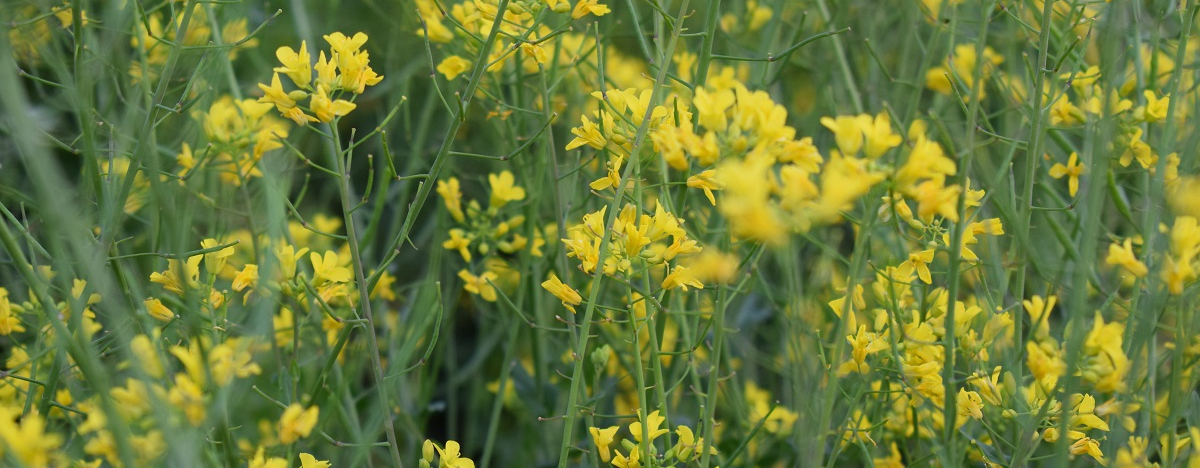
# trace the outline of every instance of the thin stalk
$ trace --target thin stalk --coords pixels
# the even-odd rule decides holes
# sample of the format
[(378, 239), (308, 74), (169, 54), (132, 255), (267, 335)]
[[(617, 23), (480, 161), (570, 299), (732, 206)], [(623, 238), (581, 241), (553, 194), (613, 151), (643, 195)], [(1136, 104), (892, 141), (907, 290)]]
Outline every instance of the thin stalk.
[(701, 48), (697, 61), (697, 69), (694, 76), (693, 85), (697, 87), (704, 86), (713, 56), (712, 50), (715, 37), (717, 33), (721, 0), (710, 0), (706, 14), (706, 20)]
[[(1043, 109), (1043, 92), (1046, 75), (1045, 71), (1050, 55), (1048, 49), (1052, 26), (1053, 2), (1044, 2), (1040, 28), (1038, 51), (1038, 63), (1034, 73), (1034, 82), (1028, 94), (1032, 99), (1030, 110), (1032, 114), (1030, 125), (1030, 141), (1027, 145), (1024, 179), (1021, 202), (1017, 208), (1019, 223), (1014, 229), (1017, 233), (1017, 265), (1012, 292), (1013, 300), (1019, 303), (1024, 299), (1031, 255), (1033, 251), (1031, 227), (1034, 203), (1033, 199), (1037, 170), (1040, 165), (1047, 110)], [(1021, 414), (1018, 418), (1019, 435), (1013, 459), (1018, 460), (1022, 457), (1032, 433), (1036, 428), (1027, 415)], [(1018, 312), (1014, 317), (1014, 336), (1018, 340), (1022, 340), (1024, 319)], [(1024, 366), (1017, 365), (1010, 368), (1017, 382), (1023, 382)], [(1014, 346), (1013, 352), (1020, 356), (1023, 346)]]
[(364, 265), (356, 232), (356, 224), (353, 216), (350, 183), (350, 175), (348, 171), (346, 157), (343, 152), (336, 120), (328, 125), (332, 137), (331, 141), (334, 150), (332, 154), (338, 175), (338, 189), (354, 272), (358, 286), (360, 306), (367, 321), (366, 333), (371, 354), (372, 369), (376, 383), (381, 413), (383, 414), (385, 432), (387, 437), (393, 466), (397, 468), (403, 468), (395, 431), (395, 427), (376, 335), (375, 321), (370, 298), (370, 290), (364, 272)]
[(481, 460), (481, 468), (488, 468), (490, 464), (501, 413), (506, 392), (506, 387), (509, 383), (512, 366), (517, 363), (513, 361), (519, 335), (519, 325), (522, 321), (512, 316), (508, 332), (508, 340), (501, 365), (501, 371), (498, 381), (498, 389), (491, 410), (486, 439)]
[[(844, 81), (847, 87), (855, 113), (863, 113), (864, 109), (861, 96), (849, 64), (842, 39), (834, 36), (833, 41), (834, 52), (837, 57), (839, 67), (843, 75)], [(832, 19), (826, 0), (818, 0), (818, 6), (823, 19), (826, 24), (830, 23)]]
[[(970, 109), (965, 129), (967, 141), (965, 146), (966, 150), (959, 173), (962, 177), (958, 185), (963, 188), (958, 197), (956, 208), (959, 220), (954, 226), (949, 247), (949, 265), (947, 275), (948, 282), (946, 314), (944, 320), (944, 359), (942, 375), (945, 401), (943, 407), (944, 432), (943, 436), (946, 449), (945, 466), (956, 466), (959, 462), (956, 422), (957, 412), (957, 385), (954, 376), (957, 350), (956, 333), (956, 303), (960, 286), (960, 269), (962, 261), (962, 245), (965, 228), (968, 223), (966, 204), (968, 196), (966, 190), (976, 150), (975, 146), (977, 121), (980, 108), (980, 96), (984, 81), (983, 77), (985, 60), (977, 60), (973, 72), (973, 83), (970, 90)], [(990, 23), (987, 19), (994, 6), (994, 1), (982, 9), (982, 28), (976, 41), (976, 57), (983, 57)]]

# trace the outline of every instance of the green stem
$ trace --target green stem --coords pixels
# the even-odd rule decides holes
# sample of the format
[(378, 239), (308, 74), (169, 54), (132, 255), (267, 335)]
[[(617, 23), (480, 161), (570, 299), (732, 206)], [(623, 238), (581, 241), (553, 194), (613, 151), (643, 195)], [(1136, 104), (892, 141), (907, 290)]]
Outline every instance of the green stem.
[(375, 320), (372, 309), (369, 286), (364, 273), (364, 264), (361, 254), (356, 231), (356, 224), (351, 210), (352, 206), (351, 193), (347, 157), (343, 152), (336, 120), (329, 125), (334, 151), (332, 156), (338, 172), (338, 190), (354, 272), (358, 286), (360, 306), (367, 321), (366, 333), (371, 354), (371, 363), (376, 383), (381, 414), (383, 414), (385, 433), (388, 441), (393, 467), (403, 468), (403, 464), (399, 451), (395, 430), (394, 420), (390, 402), (376, 334)]
[[(977, 60), (973, 72), (973, 83), (969, 94), (970, 104), (968, 119), (965, 129), (967, 140), (965, 147), (967, 152), (964, 156), (962, 166), (959, 171), (961, 178), (958, 185), (963, 189), (958, 198), (956, 209), (959, 219), (954, 226), (949, 247), (949, 265), (947, 275), (949, 283), (947, 291), (947, 308), (944, 320), (944, 353), (945, 359), (942, 372), (945, 399), (943, 410), (944, 432), (943, 436), (946, 449), (945, 466), (957, 466), (961, 458), (958, 452), (956, 420), (957, 416), (957, 385), (954, 377), (957, 350), (956, 335), (956, 304), (960, 286), (960, 269), (962, 261), (962, 244), (966, 225), (969, 221), (966, 206), (967, 195), (966, 190), (975, 153), (976, 128), (980, 105), (980, 95), (982, 91), (985, 60)], [(982, 28), (976, 41), (976, 57), (983, 57), (990, 23), (987, 19), (993, 9), (995, 1), (983, 8)]]
[[(1032, 98), (1031, 108), (1030, 140), (1027, 146), (1024, 179), (1021, 202), (1017, 208), (1019, 223), (1014, 229), (1017, 233), (1017, 265), (1012, 292), (1013, 299), (1019, 303), (1024, 300), (1031, 255), (1034, 250), (1031, 230), (1034, 201), (1034, 189), (1042, 152), (1045, 118), (1047, 110), (1042, 108), (1046, 73), (1044, 71), (1049, 60), (1049, 43), (1052, 26), (1053, 2), (1044, 2), (1041, 20), (1038, 48), (1038, 62), (1034, 72), (1034, 83), (1027, 94)], [(1019, 427), (1017, 445), (1013, 455), (1014, 466), (1022, 466), (1022, 457), (1028, 457), (1024, 450), (1032, 450), (1028, 443), (1037, 424), (1021, 411), (1017, 419)], [(1022, 340), (1024, 317), (1019, 312), (1014, 315), (1014, 336), (1018, 340)], [(1010, 368), (1017, 382), (1023, 382), (1024, 366), (1017, 365)], [(1022, 354), (1023, 346), (1014, 346), (1015, 360)]]

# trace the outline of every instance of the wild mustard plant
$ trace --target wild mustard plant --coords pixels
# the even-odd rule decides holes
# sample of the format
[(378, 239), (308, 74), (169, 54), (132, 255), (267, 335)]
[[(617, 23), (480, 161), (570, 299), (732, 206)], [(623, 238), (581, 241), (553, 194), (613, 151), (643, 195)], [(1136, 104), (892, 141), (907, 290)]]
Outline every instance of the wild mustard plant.
[(464, 0), (289, 2), (279, 10), (253, 2), (32, 0), (0, 5), (7, 31), (0, 40), (0, 466), (462, 467), (1004, 466), (1190, 466), (1200, 462), (1196, 300), (1200, 294), (1200, 182), (1197, 132), (1200, 6), (1195, 2), (1086, 2), (1063, 0), (764, 1)]

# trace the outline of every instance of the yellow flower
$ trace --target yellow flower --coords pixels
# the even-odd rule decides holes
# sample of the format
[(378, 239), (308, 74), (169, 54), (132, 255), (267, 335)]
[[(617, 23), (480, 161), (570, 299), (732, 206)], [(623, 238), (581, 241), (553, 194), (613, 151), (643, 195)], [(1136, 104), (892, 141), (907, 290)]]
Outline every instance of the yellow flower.
[(662, 283), (662, 287), (667, 290), (678, 288), (682, 289), (686, 293), (689, 286), (699, 289), (703, 289), (703, 285), (700, 280), (693, 275), (688, 268), (678, 264), (664, 279)]
[(607, 144), (607, 140), (601, 132), (598, 125), (589, 120), (587, 116), (581, 116), (582, 123), (580, 127), (571, 128), (572, 133), (577, 136), (564, 148), (568, 151), (582, 146), (586, 144), (596, 149), (603, 149)]
[[(228, 258), (234, 255), (235, 252), (232, 246), (212, 252), (204, 253), (204, 266), (210, 275), (218, 274), (223, 268)], [(208, 238), (200, 242), (203, 249), (215, 248), (222, 243), (214, 239)]]
[(315, 92), (311, 95), (310, 108), (320, 122), (331, 122), (335, 117), (345, 116), (356, 108), (356, 104), (342, 99), (331, 100), (324, 84), (318, 84)]
[(0, 336), (7, 336), (14, 332), (24, 332), (25, 329), (16, 315), (8, 298), (8, 290), (0, 286)]
[(982, 399), (978, 393), (974, 391), (968, 391), (964, 388), (960, 388), (958, 393), (957, 404), (957, 420), (956, 425), (961, 426), (967, 417), (979, 420), (983, 418), (982, 410), (983, 408), (983, 403)]
[(641, 468), (639, 450), (638, 446), (633, 446), (628, 457), (624, 456), (617, 450), (615, 458), (611, 461), (612, 465), (618, 468)]
[(331, 47), (332, 51), (340, 55), (346, 56), (355, 54), (368, 39), (367, 35), (361, 32), (356, 33), (353, 37), (348, 37), (339, 31), (334, 33), (322, 36)]
[(350, 281), (352, 277), (351, 271), (345, 267), (339, 266), (339, 261), (338, 254), (333, 251), (326, 251), (323, 257), (319, 254), (315, 252), (310, 253), (310, 260), (312, 264), (314, 272), (313, 283), (317, 284), (327, 281), (333, 283), (342, 283)]
[(321, 51), (318, 58), (317, 62), (313, 65), (313, 69), (317, 72), (317, 84), (326, 86), (329, 89), (336, 89), (341, 88), (340, 81), (341, 81), (337, 75), (337, 65), (332, 58), (327, 58), (324, 51)]
[(851, 344), (852, 348), (851, 359), (842, 364), (838, 370), (838, 375), (847, 375), (851, 372), (857, 372), (864, 375), (870, 372), (870, 367), (866, 362), (867, 357), (888, 348), (888, 341), (877, 338), (875, 333), (867, 332), (865, 324), (858, 326), (856, 335), (851, 335), (846, 337), (847, 341)]
[(691, 188), (699, 188), (703, 190), (706, 197), (709, 201), (711, 205), (716, 206), (715, 198), (712, 191), (721, 189), (721, 185), (716, 178), (716, 171), (712, 169), (708, 169), (698, 174), (692, 176), (687, 179), (687, 186)]
[(572, 12), (572, 19), (578, 19), (589, 14), (592, 14), (598, 17), (606, 14), (610, 12), (610, 8), (605, 5), (598, 3), (598, 0), (578, 0)]
[(571, 7), (568, 0), (543, 0), (549, 8), (553, 11), (557, 13), (565, 13), (569, 11)]
[(317, 460), (314, 456), (307, 453), (301, 453), (299, 456), (301, 463), (301, 468), (328, 468), (332, 465), (327, 461), (321, 461)]
[(915, 270), (921, 280), (927, 284), (931, 284), (931, 274), (928, 265), (933, 260), (935, 252), (932, 248), (923, 251), (910, 253), (909, 258), (900, 265), (901, 276), (907, 278), (911, 278), (911, 273)]
[(549, 56), (545, 49), (539, 45), (530, 43), (525, 43), (520, 46), (523, 53), (532, 58), (539, 64), (545, 64), (549, 62)]
[(139, 334), (130, 340), (130, 350), (133, 357), (133, 362), (140, 366), (142, 371), (152, 378), (158, 379), (163, 377), (164, 373), (163, 367), (156, 348), (151, 342), (149, 337), (143, 334)]
[(786, 436), (792, 433), (795, 424), (799, 417), (798, 414), (781, 405), (772, 408), (773, 399), (768, 391), (762, 389), (751, 381), (746, 381), (744, 388), (745, 399), (749, 407), (749, 420), (754, 422), (763, 421), (763, 429), (770, 433), (782, 436)]
[(437, 66), (436, 70), (445, 76), (447, 80), (453, 80), (461, 74), (469, 70), (472, 64), (471, 62), (457, 55), (452, 55), (442, 60)]
[(338, 79), (340, 88), (358, 94), (362, 94), (367, 86), (372, 86), (381, 81), (383, 77), (376, 74), (369, 65), (369, 56), (367, 52), (359, 50), (368, 38), (364, 33), (358, 32), (352, 37), (348, 37), (338, 31), (332, 34), (323, 36), (332, 48), (333, 58), (342, 74)]
[(889, 116), (887, 112), (882, 112), (874, 117), (874, 119), (866, 118), (861, 118), (861, 129), (865, 142), (864, 154), (869, 158), (877, 158), (881, 156), (890, 149), (899, 146), (903, 140), (901, 136), (893, 132)]
[(619, 156), (606, 163), (607, 168), (606, 175), (590, 183), (589, 187), (596, 191), (601, 191), (619, 186), (621, 178), (620, 169), (623, 159)]
[(1148, 123), (1155, 123), (1165, 120), (1170, 100), (1169, 94), (1159, 99), (1153, 90), (1145, 90), (1144, 95), (1147, 101), (1145, 106), (1137, 108), (1134, 112), (1137, 119), (1142, 120)]
[(917, 186), (913, 199), (918, 202), (918, 218), (927, 224), (932, 222), (934, 214), (939, 214), (945, 218), (952, 221), (958, 222), (957, 201), (962, 187), (957, 185), (945, 186), (941, 180), (927, 180)]
[(928, 140), (923, 134), (919, 134), (914, 140), (912, 148), (905, 163), (899, 170), (896, 176), (896, 182), (900, 190), (910, 193), (920, 179), (935, 178), (955, 175), (957, 171), (956, 163), (946, 156), (942, 147), (938, 143)]
[(8, 456), (18, 461), (18, 464), (30, 467), (42, 467), (51, 466), (51, 460), (58, 456), (58, 450), (63, 440), (62, 436), (54, 432), (46, 432), (45, 421), (41, 415), (33, 413), (20, 416), (20, 411), (0, 405), (0, 447), (4, 447), (10, 452)]
[(199, 268), (200, 263), (204, 257), (200, 255), (195, 255), (182, 262), (175, 259), (169, 259), (166, 271), (152, 273), (149, 278), (151, 282), (162, 284), (164, 288), (179, 295), (183, 295), (185, 288), (193, 288), (198, 286)]
[(243, 269), (234, 279), (232, 283), (232, 286), (235, 291), (241, 291), (248, 287), (252, 288), (256, 285), (259, 278), (258, 266), (254, 264), (247, 264)]
[(1198, 255), (1200, 255), (1200, 223), (1195, 217), (1189, 216), (1179, 216), (1172, 227), (1170, 238), (1170, 249), (1172, 253), (1179, 258), (1181, 262), (1189, 263)]
[(444, 449), (440, 447), (435, 446), (441, 459), (439, 466), (441, 468), (474, 468), (474, 462), (468, 458), (462, 457), (461, 454), (460, 444), (455, 441), (451, 440), (446, 442)]
[(1106, 260), (1106, 264), (1111, 265), (1119, 265), (1137, 278), (1141, 278), (1147, 275), (1148, 269), (1146, 265), (1137, 259), (1132, 250), (1132, 239), (1126, 238), (1123, 244), (1114, 243), (1110, 245), (1108, 255)]
[(310, 250), (306, 247), (302, 248), (297, 251), (292, 245), (284, 244), (279, 246), (274, 250), (279, 263), (279, 268), (285, 281), (289, 281), (296, 275), (296, 267), (298, 259), (304, 256)]
[[(673, 260), (679, 256), (688, 256), (703, 251), (702, 247), (699, 246), (697, 241), (687, 238), (686, 235), (676, 235), (672, 235), (672, 242), (662, 254), (662, 258), (667, 261)], [(692, 275), (698, 278), (702, 276), (693, 271)]]
[(574, 313), (576, 312), (573, 306), (581, 304), (582, 299), (579, 293), (568, 285), (562, 283), (558, 277), (551, 271), (549, 279), (540, 284), (543, 288), (550, 292), (562, 301), (562, 305)]
[(471, 262), (471, 254), (468, 248), (472, 239), (464, 236), (464, 230), (455, 228), (449, 231), (451, 238), (443, 242), (442, 247), (449, 250), (457, 250), (466, 262)]
[[(926, 73), (926, 87), (946, 95), (952, 95), (957, 83), (951, 83), (952, 78), (962, 81), (962, 86), (958, 88), (964, 100), (969, 99), (970, 92), (974, 87), (975, 78), (974, 73), (979, 58), (976, 53), (976, 45), (968, 43), (956, 45), (951, 57), (940, 66), (933, 67)], [(996, 68), (1004, 61), (1004, 57), (998, 54), (991, 47), (985, 47), (982, 58), (984, 62), (982, 79), (987, 80)], [(986, 87), (982, 86), (978, 89), (980, 99), (984, 99)]]
[(153, 298), (144, 300), (144, 304), (149, 314), (156, 319), (163, 322), (168, 322), (174, 319), (177, 316), (159, 300), (159, 299)]
[(316, 122), (317, 119), (304, 113), (300, 108), (296, 107), (296, 103), (297, 99), (303, 99), (308, 94), (299, 90), (289, 93), (283, 90), (278, 73), (273, 75), (271, 85), (258, 84), (259, 88), (264, 91), (264, 96), (259, 98), (257, 102), (274, 104), (276, 108), (283, 116), (292, 120), (298, 125), (305, 125), (310, 122)]
[(300, 49), (298, 52), (287, 46), (281, 47), (276, 50), (276, 56), (283, 66), (274, 68), (274, 72), (287, 74), (292, 81), (300, 88), (306, 88), (311, 81), (312, 73), (312, 68), (311, 59), (307, 50), (306, 42), (302, 41)]
[(1081, 429), (1085, 430), (1096, 429), (1104, 431), (1110, 431), (1110, 426), (1095, 414), (1096, 410), (1095, 398), (1089, 394), (1073, 394), (1070, 399), (1072, 405), (1069, 427), (1073, 429)]
[(658, 410), (650, 413), (648, 417), (643, 418), (646, 422), (645, 435), (643, 432), (642, 421), (635, 421), (628, 426), (630, 432), (639, 443), (643, 442), (643, 437), (648, 435), (650, 442), (658, 437), (669, 432), (669, 430), (664, 428), (660, 428), (661, 424), (665, 422), (665, 418), (660, 415)]
[(274, 73), (270, 86), (259, 83), (258, 86), (264, 93), (263, 97), (259, 98), (257, 102), (273, 104), (282, 112), (284, 108), (290, 108), (295, 107), (296, 102), (282, 86), (278, 73)]
[(1098, 441), (1089, 437), (1085, 437), (1073, 443), (1069, 449), (1070, 453), (1074, 455), (1079, 455), (1086, 454), (1092, 457), (1099, 463), (1104, 464), (1104, 459)]
[(468, 270), (464, 269), (458, 273), (459, 278), (464, 281), (464, 289), (473, 294), (479, 295), (485, 300), (489, 302), (494, 302), (498, 298), (496, 290), (488, 280), (495, 280), (499, 277), (495, 272), (487, 271), (478, 276), (473, 275)]
[(697, 109), (699, 123), (706, 128), (718, 132), (723, 132), (727, 129), (728, 120), (726, 112), (736, 101), (735, 93), (731, 90), (718, 90), (711, 93), (703, 88), (696, 88), (693, 104)]
[(177, 408), (183, 411), (189, 423), (194, 426), (198, 426), (203, 423), (206, 417), (206, 411), (207, 405), (204, 392), (199, 385), (186, 374), (180, 373), (175, 376), (175, 384), (168, 393), (168, 401)]
[(266, 458), (264, 454), (264, 447), (260, 445), (257, 450), (254, 457), (249, 461), (248, 468), (288, 468), (288, 463), (286, 459), (274, 457)]
[(305, 409), (297, 403), (293, 403), (286, 409), (281, 417), (278, 430), (281, 443), (286, 444), (290, 444), (303, 437), (308, 437), (311, 433), (318, 420), (319, 407), (315, 406)]
[(506, 170), (498, 174), (489, 174), (488, 178), (491, 189), (490, 207), (499, 208), (511, 201), (519, 201), (525, 198), (525, 190), (521, 187), (515, 185), (513, 175), (510, 171)]
[(848, 157), (856, 155), (863, 145), (863, 128), (865, 123), (863, 119), (857, 116), (842, 115), (835, 118), (827, 117), (821, 117), (820, 123), (834, 133), (836, 144), (844, 156)]
[(610, 446), (614, 442), (614, 438), (619, 428), (616, 425), (605, 429), (601, 429), (594, 427), (590, 427), (589, 431), (592, 437), (593, 441), (597, 447), (602, 462), (607, 463), (611, 460), (612, 456)]
[(464, 221), (464, 215), (462, 209), (462, 196), (459, 182), (457, 178), (452, 177), (447, 180), (439, 180), (436, 191), (441, 196), (448, 211), (455, 220), (461, 223)]
[(869, 442), (873, 445), (877, 444), (870, 435), (873, 426), (867, 417), (859, 409), (855, 409), (846, 422), (846, 428), (842, 434), (842, 441), (849, 443), (853, 441), (864, 442)]
[(1067, 165), (1056, 163), (1049, 171), (1049, 175), (1057, 180), (1067, 175), (1068, 179), (1070, 196), (1074, 197), (1078, 191), (1079, 183), (1079, 176), (1085, 172), (1087, 168), (1078, 162), (1078, 156), (1075, 152), (1071, 152)]

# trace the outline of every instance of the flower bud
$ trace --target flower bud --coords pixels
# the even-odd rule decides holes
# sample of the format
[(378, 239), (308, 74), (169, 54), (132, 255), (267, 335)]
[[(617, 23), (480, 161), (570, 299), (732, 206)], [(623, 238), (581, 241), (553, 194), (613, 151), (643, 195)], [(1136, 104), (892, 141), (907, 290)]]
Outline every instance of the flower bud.
[(425, 464), (423, 468), (428, 466), (433, 460), (435, 452), (433, 442), (427, 439), (424, 443), (422, 447), (422, 460)]

